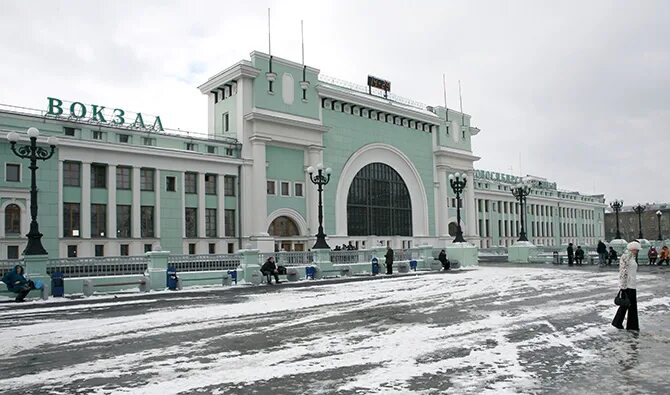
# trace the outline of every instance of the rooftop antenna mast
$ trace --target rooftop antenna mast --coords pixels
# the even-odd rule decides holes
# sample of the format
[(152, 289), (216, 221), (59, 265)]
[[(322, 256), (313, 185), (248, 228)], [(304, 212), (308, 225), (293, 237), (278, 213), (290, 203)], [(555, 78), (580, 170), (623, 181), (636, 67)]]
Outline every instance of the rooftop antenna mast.
[(268, 8), (268, 53), (271, 57), (272, 56), (271, 49), (271, 23), (270, 8)]
[(306, 79), (306, 71), (305, 58), (304, 39), (304, 27), (303, 20), (301, 20), (301, 49), (302, 55), (303, 75), (303, 79), (301, 80), (305, 81)]
[(269, 56), (268, 71), (266, 75), (268, 82), (268, 92), (273, 93), (273, 83), (276, 78), (276, 74), (273, 72), (272, 65), (273, 58), (271, 50), (271, 29), (270, 8), (268, 8), (268, 54)]
[[(445, 121), (448, 122), (449, 122), (448, 113), (447, 100), (446, 81), (445, 75), (443, 72), (443, 94), (444, 98), (445, 114)], [(447, 127), (447, 133), (448, 131), (448, 125)]]
[(462, 98), (461, 86), (461, 82), (460, 80), (458, 81), (459, 85), (459, 96), (460, 106), (460, 110), (462, 117), (462, 124), (463, 128), (465, 126), (464, 119), (463, 107)]

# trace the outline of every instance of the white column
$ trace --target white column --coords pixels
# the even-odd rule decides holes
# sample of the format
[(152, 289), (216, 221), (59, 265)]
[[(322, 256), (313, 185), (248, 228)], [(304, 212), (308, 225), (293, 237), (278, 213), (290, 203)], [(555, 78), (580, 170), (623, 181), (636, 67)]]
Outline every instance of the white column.
[(208, 95), (208, 134), (212, 135), (216, 135), (215, 128), (215, 99), (214, 94), (210, 93)]
[(206, 206), (205, 191), (205, 173), (198, 173), (198, 185), (197, 189), (198, 195), (198, 234), (197, 236), (202, 238), (205, 237), (205, 210)]
[(81, 200), (81, 218), (80, 216), (82, 234), (80, 236), (84, 239), (90, 239), (91, 235), (90, 233), (91, 217), (91, 162), (83, 162), (82, 165)]
[[(309, 174), (305, 169), (305, 189), (308, 230), (308, 235), (311, 236), (316, 235), (318, 228), (318, 193), (315, 185), (310, 180)], [(308, 149), (307, 166), (317, 167), (315, 166), (321, 162), (322, 152), (322, 147), (314, 146), (310, 146)], [(336, 213), (336, 215), (345, 215), (345, 213)]]
[(141, 201), (140, 196), (141, 192), (140, 173), (140, 167), (132, 167), (132, 175), (131, 179), (132, 183), (132, 209), (131, 207), (132, 215), (131, 219), (132, 225), (132, 231), (131, 236), (134, 238), (141, 238)]
[[(58, 160), (58, 215), (57, 213), (58, 223), (57, 227), (58, 229), (58, 237), (63, 239), (63, 212), (64, 208), (63, 199), (63, 169), (64, 165), (63, 164), (63, 160)], [(28, 209), (28, 205), (26, 211), (26, 213)]]
[(252, 188), (253, 194), (250, 198), (245, 200), (246, 205), (252, 204), (254, 216), (254, 224), (250, 234), (257, 235), (261, 235), (266, 236), (267, 230), (265, 223), (267, 217), (266, 164), (266, 145), (267, 139), (255, 137), (250, 139), (252, 146), (252, 156), (253, 160), (252, 173), (252, 180), (253, 184)]
[(447, 166), (437, 165), (438, 191), (438, 198), (437, 196), (438, 208), (437, 212), (438, 218), (438, 237), (448, 237), (448, 225), (449, 221), (448, 214), (448, 203)]
[(218, 176), (217, 195), (218, 199), (217, 210), (217, 235), (220, 239), (225, 237), (225, 174), (219, 174)]
[(116, 230), (117, 228), (116, 219), (116, 165), (108, 165), (108, 170), (107, 181), (108, 187), (107, 228), (106, 232), (108, 238), (117, 238)]
[(465, 190), (465, 196), (464, 203), (465, 201), (466, 233), (466, 237), (476, 238), (476, 219), (474, 201), (475, 201), (474, 192), (474, 170), (467, 170), (467, 184)]
[(181, 210), (182, 210), (181, 215), (182, 220), (181, 223), (181, 231), (182, 239), (186, 237), (185, 225), (186, 221), (185, 210), (186, 206), (185, 197), (185, 172), (181, 172)]
[(161, 234), (161, 197), (161, 174), (159, 169), (155, 169), (154, 174), (155, 174), (154, 183), (155, 200), (154, 213), (154, 237), (160, 240)]

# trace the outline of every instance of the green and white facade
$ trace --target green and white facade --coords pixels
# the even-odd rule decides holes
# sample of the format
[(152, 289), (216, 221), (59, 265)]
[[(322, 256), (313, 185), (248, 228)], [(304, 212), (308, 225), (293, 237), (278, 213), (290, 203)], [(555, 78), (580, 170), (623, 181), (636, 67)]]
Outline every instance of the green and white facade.
[[(469, 181), (463, 196), (462, 222), (466, 239), (481, 247), (508, 246), (516, 239), (519, 211), (509, 187), (518, 180), (511, 176), (477, 170), (470, 140), (479, 133), (470, 116), (441, 106), (430, 107), (402, 98), (368, 93), (366, 88), (320, 75), (318, 69), (253, 51), (250, 57), (218, 73), (198, 88), (208, 99), (208, 135), (149, 131), (134, 118), (124, 124), (115, 124), (76, 103), (73, 115), (69, 110), (72, 103), (62, 103), (63, 113), (57, 115), (46, 102), (44, 111), (10, 106), (0, 106), (0, 160), (3, 172), (0, 182), (0, 258), (14, 257), (24, 249), (29, 221), (29, 195), (30, 175), (27, 162), (14, 156), (5, 135), (37, 126), (41, 133), (39, 140), (44, 145), (48, 136), (59, 136), (60, 143), (53, 158), (38, 165), (39, 219), (44, 245), (52, 257), (137, 255), (157, 246), (174, 253), (226, 253), (250, 246), (262, 249), (307, 250), (313, 243), (318, 224), (316, 187), (310, 182), (307, 167), (321, 164), (332, 169), (331, 179), (324, 192), (324, 225), (330, 246), (352, 242), (362, 248), (383, 245), (404, 248), (425, 244), (444, 246), (451, 242), (456, 220), (455, 200), (448, 183), (449, 173), (463, 172)], [(537, 244), (557, 245), (569, 242), (592, 244), (604, 236), (604, 197), (561, 191), (546, 180), (534, 176), (535, 189), (529, 198), (528, 237)]]

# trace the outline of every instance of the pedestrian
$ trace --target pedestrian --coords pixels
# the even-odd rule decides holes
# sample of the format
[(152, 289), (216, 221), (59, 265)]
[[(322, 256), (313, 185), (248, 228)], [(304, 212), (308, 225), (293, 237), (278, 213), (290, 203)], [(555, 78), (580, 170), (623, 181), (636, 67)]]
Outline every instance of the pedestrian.
[(585, 253), (581, 246), (578, 246), (575, 252), (575, 260), (577, 265), (581, 266), (584, 258)]
[(390, 246), (389, 246), (385, 255), (386, 261), (385, 261), (387, 273), (385, 274), (393, 274), (393, 265), (394, 253)]
[(670, 250), (668, 246), (664, 246), (661, 248), (660, 255), (658, 265), (662, 265), (664, 262), (669, 265), (670, 265)]
[(438, 259), (441, 263), (444, 270), (446, 271), (450, 270), (450, 262), (447, 258), (446, 251), (443, 249), (439, 252)]
[(6, 273), (2, 278), (2, 280), (6, 285), (9, 291), (17, 294), (14, 302), (23, 302), (25, 298), (32, 289), (35, 289), (35, 285), (32, 280), (27, 280), (24, 276), (24, 268), (20, 265), (16, 265), (13, 270)]
[(611, 265), (612, 261), (616, 261), (618, 257), (617, 253), (610, 245), (609, 250), (608, 260), (607, 264), (610, 265)]
[(571, 266), (573, 265), (574, 259), (574, 255), (573, 244), (571, 243), (570, 242), (567, 248), (568, 265)]
[(639, 331), (638, 313), (636, 299), (636, 276), (638, 264), (635, 259), (641, 248), (640, 242), (635, 241), (628, 243), (626, 251), (622, 255), (619, 262), (619, 285), (621, 297), (628, 299), (628, 305), (620, 305), (612, 322), (613, 326), (619, 329), (623, 329), (623, 320), (627, 313), (627, 318), (626, 329)]
[(654, 246), (651, 246), (648, 252), (649, 265), (655, 265), (658, 257), (658, 253)]
[(262, 266), (260, 270), (263, 275), (266, 276), (268, 286), (272, 284), (271, 280), (271, 276), (274, 276), (275, 280), (277, 284), (279, 283), (278, 270), (276, 265), (274, 256), (270, 256)]
[(599, 239), (597, 246), (597, 251), (599, 258), (599, 265), (604, 265), (607, 257), (607, 248), (605, 244), (600, 240)]

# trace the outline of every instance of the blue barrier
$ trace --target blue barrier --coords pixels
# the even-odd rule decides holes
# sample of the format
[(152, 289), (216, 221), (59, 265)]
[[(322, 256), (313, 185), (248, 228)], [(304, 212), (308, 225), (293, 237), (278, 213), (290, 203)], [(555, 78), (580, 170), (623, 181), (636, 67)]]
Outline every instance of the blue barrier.
[(237, 286), (237, 270), (232, 270), (234, 271), (229, 271), (227, 272), (231, 279)]
[(176, 269), (174, 267), (170, 267), (167, 269), (166, 276), (166, 284), (168, 289), (173, 290), (177, 290), (178, 288), (178, 281)]
[(51, 276), (51, 281), (52, 295), (55, 297), (64, 297), (64, 274), (61, 272), (54, 272)]
[(410, 269), (414, 271), (418, 270), (417, 269), (417, 262), (416, 260), (412, 260), (408, 263), (410, 264)]
[(305, 269), (307, 279), (315, 279), (316, 275), (316, 268), (313, 266), (307, 266)]
[(377, 275), (379, 272), (380, 267), (379, 262), (377, 257), (373, 257), (371, 263), (372, 267), (371, 271), (373, 275)]

